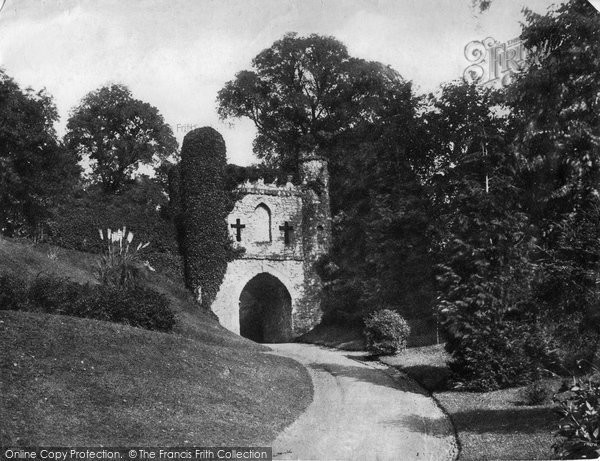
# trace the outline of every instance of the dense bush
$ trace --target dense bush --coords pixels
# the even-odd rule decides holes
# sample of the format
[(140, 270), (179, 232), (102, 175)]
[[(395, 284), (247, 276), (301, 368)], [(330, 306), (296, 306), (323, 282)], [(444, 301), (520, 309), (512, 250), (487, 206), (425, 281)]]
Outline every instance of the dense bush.
[(382, 309), (371, 314), (365, 320), (365, 333), (368, 350), (376, 354), (390, 355), (405, 349), (407, 344), (407, 340), (410, 333), (410, 329), (408, 323), (404, 320), (400, 314), (389, 309)]
[(229, 239), (226, 220), (228, 212), (228, 201), (224, 186), (224, 173), (226, 165), (225, 144), (221, 135), (213, 128), (206, 127), (190, 131), (184, 138), (181, 155), (180, 173), (181, 177), (181, 203), (183, 218), (183, 248), (185, 279), (187, 287), (193, 291), (206, 309), (210, 308), (222, 282), (230, 255), (228, 251)]
[(600, 380), (590, 378), (585, 379), (574, 378), (572, 385), (564, 385), (554, 399), (559, 405), (559, 411), (562, 417), (557, 434), (562, 439), (554, 445), (555, 452), (562, 459), (597, 459), (600, 455)]
[(22, 310), (26, 308), (27, 302), (27, 291), (21, 279), (11, 274), (0, 274), (0, 310)]
[[(488, 325), (470, 322), (473, 327), (474, 333), (451, 337), (446, 348), (454, 351), (452, 359), (449, 365), (454, 380), (466, 388), (478, 391), (494, 390), (511, 386), (526, 384), (539, 377), (539, 370), (536, 364), (526, 352), (529, 337), (525, 331), (517, 325), (510, 323), (498, 322)], [(461, 342), (460, 347), (455, 346), (456, 340)]]
[(33, 280), (29, 286), (27, 292), (28, 302), (31, 309), (47, 313), (70, 315), (77, 315), (74, 311), (81, 299), (86, 298), (90, 290), (88, 286), (83, 285), (59, 277), (44, 275), (40, 275)]
[[(545, 351), (539, 351), (532, 335), (535, 330), (534, 322), (539, 316), (532, 301), (531, 289), (536, 277), (536, 267), (529, 258), (535, 250), (535, 240), (531, 233), (527, 216), (514, 210), (518, 196), (507, 175), (516, 159), (510, 155), (498, 155), (493, 159), (488, 159), (489, 177), (495, 188), (488, 191), (479, 179), (480, 158), (457, 168), (452, 172), (456, 196), (452, 208), (443, 202), (438, 206), (446, 212), (442, 217), (447, 232), (439, 243), (439, 258), (444, 263), (439, 265), (437, 278), (439, 291), (437, 313), (447, 339), (446, 350), (452, 354), (451, 369), (455, 380), (472, 390), (490, 390), (528, 383), (536, 377)], [(533, 361), (529, 349), (539, 357)]]
[(144, 250), (144, 257), (156, 269), (175, 277), (181, 277), (182, 270), (177, 241), (173, 225), (168, 213), (168, 203), (159, 184), (148, 178), (139, 178), (130, 188), (117, 195), (105, 194), (97, 187), (91, 187), (84, 191), (80, 191), (67, 202), (57, 208), (54, 219), (48, 224), (50, 243), (70, 249), (100, 254), (106, 249), (105, 243), (100, 238), (98, 229), (118, 229), (126, 225), (135, 233), (136, 239), (143, 242), (152, 242), (151, 246)]
[(170, 310), (168, 299), (163, 295), (145, 287), (138, 287), (118, 288), (107, 286), (95, 286), (82, 298), (75, 304), (76, 310), (72, 315), (127, 324), (136, 327), (161, 331), (171, 331), (175, 322), (174, 313)]
[(553, 390), (551, 386), (547, 383), (541, 380), (535, 380), (523, 389), (522, 394), (523, 399), (525, 404), (530, 406), (539, 405), (546, 403), (550, 400), (553, 395)]
[(0, 280), (0, 309), (30, 311), (65, 315), (121, 323), (150, 330), (171, 331), (175, 322), (174, 313), (170, 310), (168, 299), (163, 295), (145, 287), (137, 286), (119, 287), (99, 285), (82, 285), (65, 279), (47, 275), (39, 275), (29, 284), (24, 280), (11, 275), (1, 275)]

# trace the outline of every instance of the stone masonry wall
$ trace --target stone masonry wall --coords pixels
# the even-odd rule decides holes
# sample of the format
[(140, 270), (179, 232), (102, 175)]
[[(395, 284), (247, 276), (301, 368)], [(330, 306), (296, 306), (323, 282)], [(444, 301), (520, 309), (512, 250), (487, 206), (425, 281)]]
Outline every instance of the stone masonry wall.
[(299, 336), (319, 322), (322, 314), (320, 307), (322, 284), (314, 265), (324, 253), (328, 253), (331, 243), (331, 220), (329, 204), (327, 163), (317, 158), (311, 158), (302, 163), (301, 175), (305, 181), (300, 188), (289, 183), (282, 187), (274, 184), (266, 184), (261, 180), (254, 183), (247, 182), (239, 186), (238, 190), (243, 196), (236, 203), (228, 218), (228, 228), (235, 247), (246, 250), (239, 258), (229, 263), (223, 282), (212, 307), (223, 326), (239, 334), (239, 304), (240, 296), (247, 283), (260, 273), (267, 273), (277, 278), (289, 292), (292, 302), (292, 330), (294, 336)]
[(304, 333), (321, 320), (322, 313), (321, 308), (322, 291), (323, 287), (322, 282), (316, 270), (316, 265), (321, 257), (329, 252), (331, 245), (331, 218), (329, 194), (329, 178), (326, 161), (317, 157), (303, 159), (301, 166), (300, 173), (303, 180), (303, 234), (305, 297), (302, 301), (303, 305), (297, 327), (298, 331)]
[(239, 299), (243, 289), (250, 280), (257, 275), (264, 272), (268, 273), (279, 279), (287, 289), (292, 300), (292, 327), (294, 332), (299, 318), (303, 317), (299, 313), (299, 306), (304, 298), (304, 278), (302, 261), (296, 260), (284, 260), (276, 261), (265, 259), (238, 259), (229, 263), (227, 269), (222, 286), (213, 305), (212, 310), (218, 317), (221, 324), (226, 328), (238, 334), (240, 330), (239, 317)]

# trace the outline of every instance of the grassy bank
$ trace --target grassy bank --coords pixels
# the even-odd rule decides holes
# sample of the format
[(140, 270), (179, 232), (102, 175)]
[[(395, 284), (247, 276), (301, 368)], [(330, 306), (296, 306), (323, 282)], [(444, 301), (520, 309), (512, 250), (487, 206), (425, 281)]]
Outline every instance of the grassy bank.
[(461, 448), (459, 460), (464, 461), (487, 460), (550, 459), (554, 457), (551, 447), (555, 440), (552, 433), (557, 428), (557, 418), (551, 404), (532, 406), (525, 405), (523, 401), (522, 388), (515, 388), (483, 393), (461, 392), (447, 389), (449, 371), (446, 365), (449, 358), (442, 345), (417, 348), (411, 348), (397, 356), (382, 358), (383, 363), (397, 367), (411, 376), (431, 392), (451, 418), (457, 431)]
[[(210, 313), (201, 311), (179, 284), (159, 275), (150, 275), (146, 283), (167, 295), (177, 318), (175, 333), (165, 334), (99, 321), (35, 313), (0, 311), (0, 377), (2, 388), (0, 396), (0, 445), (256, 445), (268, 443), (300, 414), (311, 401), (311, 382), (306, 370), (294, 361), (265, 353), (268, 348), (248, 341), (222, 328)], [(15, 272), (27, 277), (33, 277), (42, 272), (68, 277), (80, 283), (93, 282), (94, 255), (0, 239), (0, 271)]]

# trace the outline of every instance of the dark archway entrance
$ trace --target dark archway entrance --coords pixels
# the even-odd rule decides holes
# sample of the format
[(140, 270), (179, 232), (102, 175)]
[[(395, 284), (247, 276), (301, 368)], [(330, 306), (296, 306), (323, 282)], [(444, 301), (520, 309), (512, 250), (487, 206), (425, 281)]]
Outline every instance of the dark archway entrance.
[(241, 335), (256, 342), (273, 343), (289, 341), (292, 337), (292, 317), (291, 298), (289, 292), (279, 279), (267, 273), (261, 273), (250, 280), (243, 289), (239, 299), (239, 309), (240, 331)]

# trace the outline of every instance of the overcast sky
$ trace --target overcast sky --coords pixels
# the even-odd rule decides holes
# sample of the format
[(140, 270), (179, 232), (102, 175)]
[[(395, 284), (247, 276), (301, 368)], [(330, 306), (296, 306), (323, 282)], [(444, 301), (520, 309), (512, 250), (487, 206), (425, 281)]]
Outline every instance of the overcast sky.
[(157, 107), (171, 126), (180, 144), (188, 125), (216, 127), (225, 138), (230, 163), (246, 164), (256, 161), (251, 152), (251, 144), (255, 131), (250, 121), (240, 120), (230, 126), (218, 121), (215, 101), (218, 90), (240, 70), (249, 68), (252, 57), (288, 32), (313, 33), (332, 35), (346, 44), (351, 55), (389, 64), (414, 83), (418, 93), (432, 91), (442, 82), (460, 77), (467, 64), (463, 54), (464, 46), (470, 41), (491, 36), (503, 42), (519, 35), (523, 4), (542, 14), (553, 1), (494, 0), (490, 10), (480, 15), (471, 7), (471, 0), (146, 0), (133, 1), (112, 0), (8, 0), (0, 13), (0, 66), (23, 87), (45, 88), (54, 96), (61, 118), (59, 133), (63, 133), (69, 111), (88, 92), (110, 82), (126, 83), (136, 97)]

